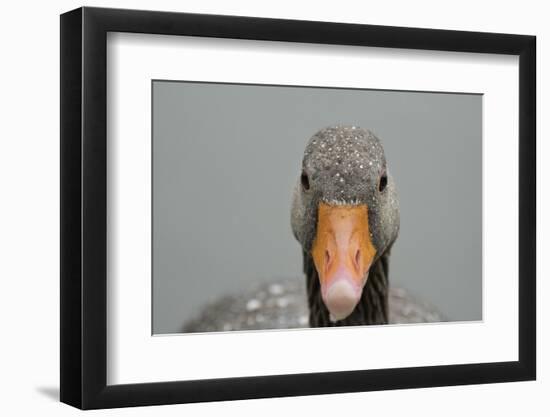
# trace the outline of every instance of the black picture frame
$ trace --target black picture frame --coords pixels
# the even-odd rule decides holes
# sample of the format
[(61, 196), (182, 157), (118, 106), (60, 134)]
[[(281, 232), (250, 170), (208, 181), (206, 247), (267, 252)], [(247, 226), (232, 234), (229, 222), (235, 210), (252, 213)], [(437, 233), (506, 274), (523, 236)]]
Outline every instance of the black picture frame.
[[(61, 15), (61, 260), (61, 330), (60, 373), (61, 401), (82, 409), (87, 409), (334, 393), (532, 380), (536, 378), (536, 117), (536, 38), (532, 36), (288, 20), (163, 12), (94, 8), (83, 7)], [(107, 322), (106, 247), (107, 243), (106, 42), (108, 32), (122, 32), (278, 41), (515, 55), (519, 56), (519, 336), (519, 361), (506, 362), (264, 376), (138, 384), (110, 385), (106, 383), (107, 349), (106, 336)]]

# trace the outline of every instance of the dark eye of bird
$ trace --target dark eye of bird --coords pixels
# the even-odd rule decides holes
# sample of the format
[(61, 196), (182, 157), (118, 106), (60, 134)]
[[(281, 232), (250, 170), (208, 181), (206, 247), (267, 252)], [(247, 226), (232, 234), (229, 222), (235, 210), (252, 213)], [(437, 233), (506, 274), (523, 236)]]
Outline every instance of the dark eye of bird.
[(301, 177), (301, 184), (303, 188), (305, 191), (309, 190), (310, 186), (309, 179), (308, 175), (304, 172), (302, 172)]
[(387, 184), (387, 174), (385, 173), (381, 176), (379, 184), (379, 191), (382, 192), (386, 188)]

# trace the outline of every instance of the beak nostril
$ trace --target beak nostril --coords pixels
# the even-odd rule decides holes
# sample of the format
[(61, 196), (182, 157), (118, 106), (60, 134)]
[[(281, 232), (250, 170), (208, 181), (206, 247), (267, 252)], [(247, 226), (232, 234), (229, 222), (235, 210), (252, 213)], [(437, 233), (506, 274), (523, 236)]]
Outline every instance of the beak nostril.
[(325, 266), (329, 267), (328, 266), (331, 260), (330, 254), (328, 250), (325, 250)]
[(355, 260), (355, 265), (358, 270), (360, 266), (361, 257), (361, 253), (359, 249), (357, 249), (354, 260)]

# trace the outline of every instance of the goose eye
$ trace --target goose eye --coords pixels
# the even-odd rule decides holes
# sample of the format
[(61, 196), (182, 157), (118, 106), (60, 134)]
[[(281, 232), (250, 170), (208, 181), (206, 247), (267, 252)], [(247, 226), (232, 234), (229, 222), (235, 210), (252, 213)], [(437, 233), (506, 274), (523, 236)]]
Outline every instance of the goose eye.
[(383, 192), (387, 185), (387, 174), (384, 173), (381, 177), (379, 183), (379, 191), (382, 192)]
[(305, 191), (309, 190), (310, 186), (309, 179), (308, 175), (304, 172), (302, 172), (301, 177), (301, 183), (302, 187)]

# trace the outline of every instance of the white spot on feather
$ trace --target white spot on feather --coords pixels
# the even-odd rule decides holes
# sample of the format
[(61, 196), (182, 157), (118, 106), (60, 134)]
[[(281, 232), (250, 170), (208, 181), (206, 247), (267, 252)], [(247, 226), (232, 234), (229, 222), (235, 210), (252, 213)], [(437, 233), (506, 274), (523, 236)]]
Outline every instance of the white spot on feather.
[(262, 304), (259, 300), (255, 299), (252, 299), (248, 301), (246, 305), (246, 310), (250, 312), (250, 311), (254, 311), (259, 309), (262, 305)]

